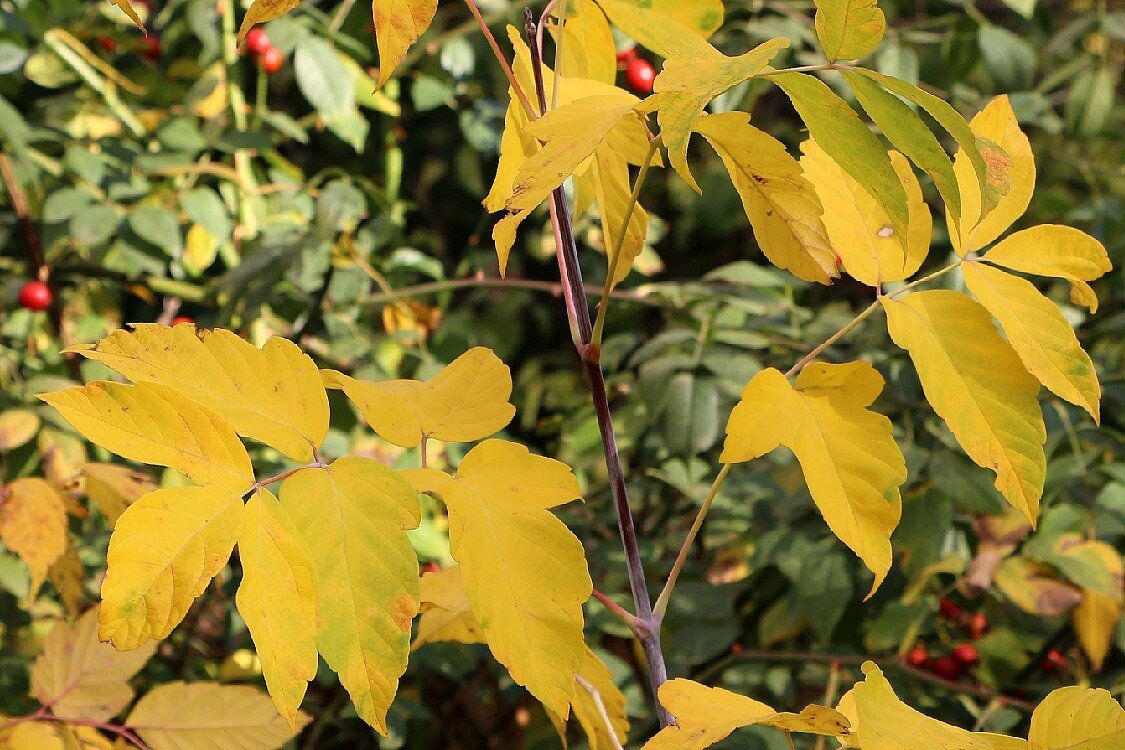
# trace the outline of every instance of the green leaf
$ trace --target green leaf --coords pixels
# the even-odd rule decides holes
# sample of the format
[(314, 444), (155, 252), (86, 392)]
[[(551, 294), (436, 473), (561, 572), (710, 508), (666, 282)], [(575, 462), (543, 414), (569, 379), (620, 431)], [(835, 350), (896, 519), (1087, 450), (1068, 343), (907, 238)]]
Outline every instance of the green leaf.
[(344, 116), (355, 108), (354, 88), (350, 84), (351, 76), (332, 45), (320, 38), (310, 37), (303, 40), (297, 47), (294, 58), (294, 67), (297, 84), (305, 98), (325, 120), (332, 120)]

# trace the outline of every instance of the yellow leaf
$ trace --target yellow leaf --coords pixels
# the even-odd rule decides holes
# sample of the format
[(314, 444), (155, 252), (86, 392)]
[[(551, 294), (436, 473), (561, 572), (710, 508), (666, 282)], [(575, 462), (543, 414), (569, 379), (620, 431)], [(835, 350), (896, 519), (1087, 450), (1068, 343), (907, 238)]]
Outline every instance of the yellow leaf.
[(247, 487), (253, 482), (253, 472), (248, 454), (232, 428), (216, 413), (171, 388), (153, 383), (125, 384), (97, 381), (84, 386), (38, 396), (56, 409), (78, 432), (90, 441), (128, 460), (174, 468), (200, 484), (239, 481)]
[(420, 518), (417, 493), (396, 471), (373, 459), (344, 457), (323, 469), (303, 469), (284, 481), (280, 493), (282, 507), (306, 541), (311, 552), (316, 574), (317, 648), (351, 696), (360, 717), (386, 736), (386, 713), (397, 691), (398, 679), (405, 670), (410, 645), (411, 623), (419, 608), (418, 562), (405, 530), (416, 527)]
[[(629, 726), (625, 697), (615, 683), (611, 672), (589, 647), (585, 647), (582, 661), (576, 673), (586, 684), (578, 684), (571, 707), (586, 736), (591, 750), (610, 750), (626, 744)], [(610, 730), (590, 690), (596, 691), (611, 725), (617, 744), (609, 735)]]
[(666, 58), (692, 53), (704, 47), (703, 41), (722, 25), (724, 13), (722, 0), (596, 0), (615, 26), (643, 46)]
[(435, 493), (446, 503), (450, 514), (450, 542), (472, 610), (496, 659), (549, 710), (565, 720), (576, 688), (574, 674), (583, 660), (582, 605), (593, 590), (580, 541), (548, 509), (581, 497), (576, 480), (566, 464), (531, 454), (522, 446), (493, 438), (478, 445), (462, 459), (455, 478), (432, 468), (404, 472), (419, 491)]
[(975, 463), (996, 473), (995, 486), (1006, 499), (1034, 525), (1037, 520), (1046, 471), (1046, 461), (1043, 449), (1046, 434), (1038, 399), (1039, 383), (1028, 373), (1014, 350), (998, 333), (985, 309), (965, 295), (945, 289), (911, 293), (899, 301), (883, 297), (890, 334), (896, 344), (910, 353), (928, 401), (946, 423), (966, 453)]
[(1041, 702), (1032, 715), (1029, 737), (1030, 750), (1118, 750), (1125, 745), (1125, 711), (1107, 690), (1070, 686), (1054, 690)]
[(1058, 225), (1039, 225), (1010, 235), (990, 249), (982, 259), (1015, 271), (1065, 279), (1072, 284), (1071, 298), (1075, 303), (1088, 307), (1092, 313), (1097, 311), (1098, 299), (1086, 282), (1094, 280), (1111, 270), (1112, 266), (1104, 245), (1094, 238), (1074, 228)]
[(148, 474), (125, 466), (107, 463), (85, 463), (81, 470), (85, 480), (84, 487), (86, 496), (97, 504), (98, 508), (112, 528), (126, 508), (142, 496), (157, 489), (157, 485)]
[(98, 640), (98, 613), (96, 607), (83, 615), (73, 627), (64, 621), (58, 621), (43, 641), (43, 650), (31, 668), (30, 693), (59, 717), (100, 721), (114, 717), (132, 700), (134, 693), (128, 682), (145, 664), (156, 650), (156, 642), (150, 642), (134, 650), (122, 652)]
[(890, 420), (868, 409), (883, 388), (883, 378), (867, 363), (854, 362), (845, 365), (811, 364), (800, 373), (795, 389), (777, 369), (769, 368), (757, 374), (746, 387), (727, 424), (727, 437), (721, 457), (722, 462), (750, 461), (783, 445), (793, 451), (801, 466), (810, 494), (834, 534), (858, 555), (875, 575), (872, 594), (882, 582), (892, 563), (890, 537), (902, 514), (899, 487), (908, 477), (903, 457), (894, 440)]
[(866, 56), (877, 48), (883, 37), (886, 25), (883, 12), (878, 8), (877, 0), (816, 0), (815, 31), (829, 61), (834, 62), (839, 59), (854, 60)]
[(437, 0), (372, 0), (372, 9), (380, 64), (378, 85), (382, 87), (402, 60), (410, 46), (416, 43), (432, 22), (437, 8)]
[(28, 566), (31, 576), (29, 599), (35, 599), (49, 568), (65, 551), (67, 544), (67, 521), (63, 501), (58, 492), (49, 482), (38, 478), (21, 478), (0, 489), (0, 540)]
[(32, 411), (24, 409), (13, 409), (0, 413), (0, 452), (7, 451), (25, 444), (35, 436), (39, 429), (40, 421), (37, 415)]
[(145, 32), (145, 27), (143, 22), (136, 10), (132, 6), (129, 0), (109, 0), (111, 4), (116, 6), (122, 10), (138, 28)]
[(490, 436), (507, 425), (514, 415), (516, 409), (508, 402), (512, 388), (510, 369), (488, 348), (476, 347), (457, 358), (430, 381), (399, 380), (376, 383), (360, 381), (333, 370), (322, 370), (325, 386), (342, 389), (359, 410), (369, 425), (383, 438), (400, 447), (418, 446), (424, 436), (443, 441), (470, 442)]
[(802, 156), (800, 164), (806, 178), (811, 182), (824, 209), (823, 219), (831, 245), (839, 254), (846, 272), (854, 278), (870, 286), (907, 279), (917, 271), (927, 255), (931, 238), (932, 218), (918, 181), (905, 157), (894, 151), (889, 152), (892, 164), (901, 181), (907, 197), (909, 221), (905, 246), (898, 240), (887, 213), (875, 199), (820, 148), (813, 139), (809, 139), (802, 144)]
[(118, 330), (93, 347), (76, 349), (82, 356), (98, 361), (137, 383), (152, 382), (173, 388), (223, 416), (239, 433), (261, 441), (297, 461), (309, 461), (327, 433), (329, 417), (328, 400), (314, 362), (293, 343), (283, 338), (271, 338), (261, 350), (232, 332), (220, 329), (198, 331), (188, 324), (171, 327), (154, 324), (136, 324), (132, 331)]
[(1073, 624), (1080, 644), (1089, 658), (1095, 672), (1100, 670), (1112, 643), (1125, 606), (1125, 568), (1120, 557), (1113, 547), (1103, 542), (1089, 541), (1080, 544), (1092, 557), (1095, 565), (1103, 569), (1109, 579), (1109, 593), (1087, 588), (1082, 590), (1082, 600), (1073, 612)]
[(48, 570), (48, 578), (59, 594), (68, 618), (73, 619), (78, 618), (81, 603), (85, 596), (85, 567), (79, 555), (73, 538), (68, 535), (66, 547), (63, 554), (54, 562)]
[(811, 705), (800, 714), (778, 713), (765, 704), (720, 688), (708, 687), (690, 680), (679, 678), (664, 683), (659, 690), (660, 703), (676, 718), (676, 724), (663, 729), (644, 746), (644, 750), (702, 750), (723, 740), (738, 728), (754, 725), (765, 725), (791, 732), (804, 732), (834, 736), (848, 733), (848, 721), (844, 716), (828, 708)]
[(65, 728), (44, 722), (32, 721), (25, 721), (16, 725), (9, 735), (0, 737), (0, 741), (4, 741), (3, 750), (69, 750), (63, 736)]
[(195, 683), (173, 682), (157, 686), (139, 700), (125, 722), (154, 750), (184, 750), (188, 748), (206, 748), (210, 750), (245, 750), (249, 748), (271, 749), (280, 747), (307, 725), (310, 719), (305, 713), (299, 713), (296, 731), (290, 728), (276, 710), (267, 696), (252, 687), (203, 682)]
[(1000, 564), (995, 577), (996, 586), (1013, 603), (1026, 612), (1046, 617), (1058, 617), (1072, 610), (1082, 600), (1082, 595), (1077, 588), (1059, 579), (1051, 567), (1034, 562), (1024, 557), (1014, 557), (1005, 560)]
[(666, 60), (661, 72), (654, 81), (654, 89), (658, 96), (658, 121), (662, 138), (668, 153), (669, 163), (699, 193), (700, 189), (692, 175), (687, 160), (688, 143), (694, 126), (708, 103), (724, 91), (762, 72), (776, 55), (791, 44), (786, 38), (778, 37), (768, 40), (740, 56), (728, 57), (705, 41), (694, 54), (671, 57)]
[(225, 565), (243, 528), (246, 508), (241, 498), (244, 486), (230, 483), (200, 487), (188, 486), (157, 490), (142, 497), (122, 514), (111, 537), (107, 557), (107, 572), (102, 588), (99, 638), (112, 642), (119, 650), (136, 648), (148, 640), (165, 638), (179, 624), (194, 600)]
[(220, 240), (202, 225), (197, 223), (190, 227), (186, 235), (182, 259), (185, 268), (192, 276), (197, 276), (213, 264), (216, 258)]
[(250, 29), (255, 25), (267, 22), (275, 18), (282, 16), (298, 6), (302, 0), (255, 0), (247, 11), (239, 30), (237, 40), (238, 44), (241, 45)]
[[(598, 81), (612, 85), (615, 81), (617, 73), (616, 48), (612, 30), (604, 14), (593, 0), (576, 0), (568, 6), (568, 13), (562, 28), (562, 39), (557, 46), (560, 56), (556, 65), (561, 75)], [(558, 40), (558, 25), (552, 27)]]
[(238, 540), (239, 558), (244, 573), (236, 597), (236, 605), (252, 636), (268, 691), (281, 715), (296, 729), (299, 708), (310, 680), (315, 677), (317, 668), (316, 619), (317, 588), (315, 565), (306, 541), (276, 497), (266, 489), (259, 489), (247, 502), (245, 526)]
[(46, 478), (55, 485), (61, 487), (70, 487), (80, 474), (81, 466), (85, 463), (87, 456), (85, 441), (73, 434), (58, 432), (52, 429), (47, 428), (40, 431), (37, 440), (42, 468)]
[(705, 137), (722, 159), (740, 196), (759, 245), (771, 262), (805, 280), (827, 283), (837, 275), (834, 251), (830, 244), (821, 216), (823, 208), (812, 185), (802, 173), (801, 167), (780, 142), (749, 124), (747, 113), (731, 112), (704, 116), (696, 122), (695, 129)]
[[(977, 136), (984, 139), (982, 152), (989, 167), (993, 167), (998, 159), (1005, 159), (1010, 163), (1006, 168), (1010, 187), (991, 211), (983, 210), (980, 184), (976, 172), (967, 155), (960, 149), (955, 156), (954, 167), (962, 202), (959, 234), (953, 222), (949, 221), (951, 241), (960, 256), (980, 249), (992, 242), (1027, 210), (1034, 189), (1036, 169), (1029, 141), (1021, 130), (1007, 96), (1003, 95), (995, 98), (970, 121), (970, 127)], [(1003, 153), (997, 154), (994, 147), (999, 147)]]
[(459, 569), (453, 566), (437, 572), (426, 572), (421, 579), (421, 614), (419, 618), (417, 634), (410, 649), (414, 650), (426, 644), (436, 642), (485, 643), (485, 636), (472, 612), (461, 581)]
[(615, 286), (629, 275), (637, 258), (644, 249), (648, 223), (648, 214), (638, 202), (634, 207), (620, 248), (615, 248), (611, 245), (619, 235), (631, 200), (631, 188), (628, 162), (619, 152), (610, 148), (600, 147), (594, 151), (594, 159), (591, 171), (594, 184), (594, 190), (602, 224), (602, 231), (608, 257), (612, 257), (615, 251), (619, 255), (611, 286)]
[(962, 263), (962, 271), (968, 289), (999, 322), (1008, 340), (1028, 370), (1046, 387), (1060, 397), (1083, 408), (1099, 423), (1100, 388), (1092, 360), (1081, 347), (1072, 327), (1055, 304), (1039, 292), (1031, 282), (980, 263)]

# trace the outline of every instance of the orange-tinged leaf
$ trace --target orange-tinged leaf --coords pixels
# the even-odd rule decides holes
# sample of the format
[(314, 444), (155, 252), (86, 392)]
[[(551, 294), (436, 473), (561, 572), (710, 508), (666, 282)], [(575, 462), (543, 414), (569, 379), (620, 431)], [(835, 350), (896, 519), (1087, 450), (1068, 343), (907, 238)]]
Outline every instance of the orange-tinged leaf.
[(437, 0), (372, 0), (372, 10), (379, 55), (379, 86), (384, 85), (403, 58), (411, 45), (415, 44), (431, 23), (437, 8)]
[(1011, 234), (995, 245), (982, 257), (989, 262), (1016, 271), (1064, 279), (1072, 283), (1071, 298), (1073, 302), (1088, 307), (1092, 313), (1097, 311), (1098, 300), (1092, 289), (1086, 282), (1099, 278), (1112, 268), (1106, 249), (1101, 242), (1079, 230), (1061, 225), (1040, 225)]
[(322, 371), (325, 384), (330, 388), (342, 389), (375, 432), (390, 442), (403, 447), (417, 446), (424, 436), (443, 441), (468, 442), (488, 437), (507, 425), (516, 411), (508, 401), (512, 390), (511, 370), (488, 348), (476, 347), (457, 358), (430, 381), (399, 380), (376, 383), (360, 381), (333, 370)]
[(326, 467), (301, 470), (284, 481), (280, 492), (281, 506), (303, 536), (312, 555), (316, 576), (317, 648), (329, 666), (338, 673), (361, 718), (382, 734), (387, 735), (386, 713), (393, 700), (408, 658), (412, 620), (419, 610), (418, 561), (405, 531), (418, 525), (420, 514), (417, 492), (398, 473), (374, 459), (344, 457)]
[(418, 490), (438, 495), (449, 508), (451, 552), (460, 565), (460, 573), (471, 608), (496, 659), (550, 711), (565, 720), (577, 686), (573, 677), (584, 656), (582, 604), (590, 597), (592, 587), (581, 543), (548, 509), (581, 497), (576, 480), (568, 467), (552, 459), (532, 455), (523, 446), (495, 439), (479, 444), (462, 459), (455, 477), (431, 468), (404, 472)]
[(97, 381), (84, 386), (38, 396), (56, 409), (78, 432), (90, 441), (128, 460), (174, 468), (200, 484), (241, 482), (248, 488), (253, 481), (251, 462), (245, 448), (229, 424), (213, 411), (171, 388), (153, 383), (126, 384)]
[(307, 543), (293, 521), (274, 495), (266, 489), (258, 489), (247, 503), (245, 525), (237, 543), (243, 575), (236, 597), (236, 605), (252, 636), (267, 688), (278, 710), (294, 730), (297, 726), (298, 711), (309, 681), (316, 675), (317, 665), (316, 629), (317, 617), (317, 586), (315, 565)]
[(137, 12), (133, 7), (130, 0), (108, 0), (111, 4), (116, 6), (123, 11), (138, 28), (145, 32), (145, 27), (143, 21)]
[(826, 55), (831, 62), (841, 59), (854, 60), (865, 56), (877, 48), (883, 37), (886, 25), (884, 14), (878, 7), (877, 0), (816, 0), (815, 29), (817, 36)]
[(882, 297), (892, 340), (911, 355), (928, 402), (946, 423), (966, 453), (975, 463), (996, 473), (995, 484), (1000, 493), (1034, 525), (1037, 519), (1047, 469), (1043, 446), (1047, 437), (1038, 400), (1039, 384), (1024, 367), (1016, 352), (997, 332), (986, 309), (963, 294), (943, 289), (911, 293), (900, 301)]
[(106, 463), (85, 463), (81, 469), (84, 480), (84, 490), (87, 497), (95, 502), (112, 529), (126, 508), (142, 496), (157, 489), (156, 483), (148, 474), (124, 465)]
[(288, 13), (299, 5), (302, 0), (254, 0), (243, 20), (238, 33), (237, 43), (241, 45), (250, 29), (255, 25), (264, 23)]
[(892, 562), (890, 537), (901, 515), (900, 485), (908, 478), (904, 459), (893, 438), (891, 421), (867, 408), (882, 390), (883, 378), (867, 363), (854, 362), (843, 365), (815, 363), (803, 369), (794, 388), (780, 371), (770, 368), (758, 373), (746, 387), (727, 424), (727, 437), (721, 457), (722, 462), (745, 462), (783, 446), (792, 450), (801, 466), (810, 494), (834, 534), (858, 555), (875, 575), (872, 592), (883, 582)]
[(48, 482), (39, 478), (21, 478), (0, 489), (0, 540), (28, 566), (31, 576), (29, 599), (35, 599), (51, 565), (63, 555), (67, 545), (67, 520), (63, 501), (57, 490)]
[(75, 348), (84, 357), (98, 361), (137, 383), (151, 382), (171, 387), (218, 413), (239, 433), (261, 441), (297, 461), (309, 461), (327, 433), (330, 409), (315, 363), (291, 341), (272, 337), (261, 350), (229, 330), (202, 330), (183, 324), (172, 327), (155, 324), (136, 324), (132, 331), (118, 330), (91, 347)]
[(195, 599), (225, 565), (243, 528), (245, 509), (241, 496), (245, 488), (237, 484), (219, 484), (200, 487), (188, 486), (157, 490), (142, 497), (122, 514), (111, 537), (107, 557), (107, 573), (102, 586), (99, 638), (112, 642), (119, 650), (136, 648), (151, 639), (163, 639), (178, 625)]
[(1029, 736), (1030, 750), (1118, 750), (1125, 745), (1125, 711), (1107, 690), (1071, 686), (1056, 689), (1041, 702), (1032, 715)]
[(722, 159), (739, 194), (759, 245), (768, 259), (777, 266), (788, 270), (801, 279), (826, 283), (837, 274), (834, 251), (821, 218), (823, 207), (811, 183), (802, 173), (801, 166), (776, 139), (749, 124), (749, 116), (743, 113), (732, 112), (701, 117), (694, 128), (705, 137)]
[(421, 579), (421, 614), (419, 618), (417, 634), (412, 645), (412, 650), (433, 642), (485, 643), (485, 636), (472, 612), (460, 578), (460, 571), (456, 566), (437, 571), (424, 573)]
[(31, 694), (59, 717), (100, 721), (116, 716), (132, 699), (135, 694), (128, 682), (145, 664), (156, 650), (156, 642), (149, 642), (134, 650), (119, 652), (113, 646), (98, 641), (98, 612), (96, 608), (88, 611), (72, 626), (64, 621), (57, 622), (44, 640), (42, 652), (31, 668)]
[(1029, 281), (980, 263), (962, 263), (962, 271), (968, 289), (999, 322), (1008, 340), (1030, 373), (1056, 395), (1085, 409), (1095, 420), (1099, 421), (1100, 389), (1093, 362), (1081, 347), (1072, 327), (1055, 304), (1043, 295)]
[(35, 436), (39, 429), (40, 421), (37, 415), (32, 411), (24, 409), (13, 409), (0, 413), (0, 452), (7, 451), (21, 446), (28, 442)]

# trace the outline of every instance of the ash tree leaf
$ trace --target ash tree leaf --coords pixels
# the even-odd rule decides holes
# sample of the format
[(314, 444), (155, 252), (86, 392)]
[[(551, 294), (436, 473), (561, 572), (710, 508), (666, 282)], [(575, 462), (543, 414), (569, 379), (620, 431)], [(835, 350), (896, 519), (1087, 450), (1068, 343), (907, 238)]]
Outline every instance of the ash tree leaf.
[(359, 716), (383, 735), (387, 735), (386, 713), (397, 691), (398, 681), (407, 666), (412, 621), (419, 608), (418, 559), (405, 532), (419, 524), (420, 516), (417, 493), (398, 472), (373, 459), (344, 457), (326, 467), (300, 470), (282, 483), (280, 493), (281, 507), (306, 541), (314, 563), (316, 583), (316, 648), (335, 672), (353, 700)]
[[(593, 0), (576, 0), (571, 6), (561, 30), (562, 40), (557, 47), (560, 56), (557, 66), (566, 76), (593, 80), (612, 85), (617, 77), (616, 47), (612, 30), (605, 15)], [(557, 40), (559, 33), (558, 26), (552, 26)]]
[(638, 202), (634, 204), (620, 248), (612, 247), (612, 243), (618, 237), (631, 201), (631, 190), (629, 164), (624, 155), (615, 149), (603, 147), (595, 148), (591, 167), (588, 171), (603, 227), (603, 235), (607, 257), (611, 258), (617, 253), (618, 261), (610, 287), (615, 287), (629, 275), (637, 258), (644, 249), (648, 226), (648, 214)]
[(12, 409), (0, 413), (0, 452), (8, 451), (26, 444), (39, 433), (40, 419), (33, 411), (25, 409)]
[(967, 288), (1000, 324), (1008, 340), (1028, 370), (1046, 387), (1061, 398), (1085, 409), (1095, 421), (1099, 422), (1100, 388), (1093, 362), (1081, 347), (1072, 327), (1055, 304), (1041, 293), (1029, 281), (981, 263), (963, 263), (962, 270)]
[(1044, 448), (1046, 434), (1038, 399), (1039, 383), (1029, 374), (1013, 348), (997, 332), (986, 309), (963, 294), (942, 289), (909, 294), (900, 301), (884, 297), (882, 301), (887, 314), (889, 333), (896, 344), (910, 353), (928, 402), (946, 423), (961, 446), (975, 463), (996, 473), (995, 488), (1034, 525), (1037, 521), (1046, 472)]
[(801, 166), (776, 139), (749, 124), (747, 113), (731, 112), (704, 116), (695, 123), (695, 130), (703, 135), (722, 159), (739, 194), (758, 243), (766, 257), (774, 264), (805, 280), (827, 283), (837, 275), (835, 255), (822, 220), (823, 207), (814, 187), (802, 172)]
[(44, 479), (31, 477), (17, 479), (0, 489), (0, 539), (9, 550), (19, 556), (31, 573), (31, 585), (28, 598), (34, 600), (42, 583), (46, 578), (50, 566), (64, 554), (67, 546), (67, 518), (63, 499), (53, 485)]
[(829, 61), (834, 62), (839, 59), (852, 60), (862, 58), (876, 49), (883, 38), (886, 26), (885, 17), (876, 0), (815, 0), (816, 10), (814, 22), (816, 34)]
[(457, 567), (450, 567), (439, 571), (423, 573), (421, 580), (421, 610), (417, 632), (411, 647), (412, 651), (428, 643), (443, 642), (455, 642), (468, 644), (485, 643), (485, 636), (471, 610)]
[(724, 11), (722, 0), (596, 0), (615, 26), (642, 46), (666, 58), (694, 51), (706, 46), (700, 43), (712, 35), (723, 23)]
[(261, 350), (227, 329), (199, 330), (190, 325), (166, 326), (155, 324), (136, 324), (131, 331), (117, 330), (93, 346), (75, 347), (73, 351), (101, 363), (137, 383), (156, 383), (172, 388), (220, 414), (239, 433), (260, 441), (297, 461), (310, 461), (328, 432), (329, 402), (315, 364), (297, 345), (283, 338), (271, 338)]
[(1032, 715), (1028, 741), (1031, 750), (1114, 750), (1125, 744), (1125, 711), (1107, 690), (1069, 686), (1054, 690), (1041, 702)]
[(451, 554), (460, 564), (460, 573), (471, 608), (496, 659), (551, 712), (565, 721), (577, 687), (573, 676), (582, 663), (584, 651), (582, 606), (593, 590), (580, 540), (548, 509), (580, 498), (577, 481), (568, 466), (555, 460), (530, 454), (524, 446), (493, 438), (476, 446), (462, 460), (454, 477), (435, 469), (419, 469), (403, 472), (418, 490), (439, 496), (449, 509)]
[(1102, 578), (1107, 579), (1102, 586), (1082, 588), (1082, 599), (1072, 613), (1073, 624), (1080, 645), (1089, 658), (1094, 671), (1100, 671), (1113, 641), (1118, 624), (1125, 609), (1125, 568), (1120, 557), (1113, 547), (1104, 542), (1084, 540), (1076, 543), (1063, 553), (1077, 557), (1082, 556), (1089, 559), (1096, 571), (1095, 582)]
[(267, 22), (288, 13), (299, 5), (302, 0), (255, 0), (247, 11), (238, 32), (237, 43), (241, 46), (248, 33), (253, 26)]
[(311, 719), (304, 713), (299, 714), (296, 730), (290, 728), (276, 710), (267, 696), (252, 687), (204, 682), (194, 683), (173, 682), (157, 686), (140, 699), (127, 718), (126, 725), (133, 730), (154, 750), (183, 750), (187, 748), (205, 748), (209, 750), (276, 750), (296, 735)]
[(107, 573), (102, 585), (99, 637), (121, 650), (136, 648), (149, 640), (158, 640), (168, 636), (180, 622), (195, 599), (225, 565), (243, 528), (246, 508), (241, 498), (244, 485), (227, 483), (200, 487), (190, 486), (157, 490), (142, 497), (122, 514), (111, 537), (107, 557)]
[(1087, 282), (1095, 280), (1111, 270), (1112, 266), (1104, 245), (1094, 238), (1074, 228), (1060, 225), (1040, 225), (1008, 235), (981, 257), (990, 263), (1021, 272), (1064, 279), (1071, 284), (1071, 299), (1074, 303), (1086, 306), (1093, 312), (1097, 312), (1098, 298)]
[(453, 442), (470, 442), (488, 437), (506, 426), (514, 416), (516, 410), (509, 402), (512, 390), (511, 370), (489, 349), (477, 346), (457, 358), (430, 381), (400, 380), (375, 383), (357, 380), (333, 370), (321, 371), (326, 387), (343, 390), (375, 432), (393, 444), (403, 447), (416, 447), (424, 437)]
[(431, 24), (437, 9), (437, 0), (373, 0), (372, 7), (380, 65), (378, 85), (382, 87), (405, 56), (410, 46), (416, 42)]
[(589, 647), (585, 647), (582, 661), (576, 673), (587, 685), (596, 690), (615, 736), (610, 738), (610, 731), (590, 690), (581, 684), (576, 688), (571, 708), (586, 736), (591, 750), (614, 750), (625, 745), (628, 739), (629, 721), (626, 709), (626, 698), (613, 680), (613, 676), (608, 668)]
[(776, 368), (763, 370), (748, 383), (730, 417), (721, 460), (727, 463), (749, 461), (783, 446), (792, 450), (801, 466), (811, 496), (833, 533), (858, 555), (875, 576), (871, 594), (878, 588), (892, 565), (890, 537), (901, 516), (900, 485), (908, 478), (904, 459), (893, 437), (891, 421), (867, 408), (883, 389), (883, 379), (868, 363), (854, 362), (843, 365), (815, 363), (802, 370), (795, 387)]
[(84, 492), (89, 499), (94, 501), (112, 529), (125, 509), (142, 496), (157, 489), (157, 485), (148, 474), (123, 465), (104, 463), (87, 463), (82, 465), (81, 472), (84, 482)]
[(132, 701), (134, 693), (128, 682), (145, 664), (156, 650), (156, 642), (149, 642), (134, 650), (120, 652), (111, 645), (100, 642), (98, 638), (98, 608), (88, 611), (72, 626), (64, 620), (58, 621), (43, 641), (42, 652), (31, 667), (30, 693), (57, 716), (101, 722), (115, 716)]
[(244, 528), (237, 542), (243, 575), (235, 600), (237, 608), (251, 633), (268, 691), (280, 713), (295, 731), (299, 715), (298, 711), (309, 681), (315, 677), (317, 668), (316, 623), (317, 582), (315, 564), (306, 541), (276, 497), (266, 489), (258, 489), (247, 503)]

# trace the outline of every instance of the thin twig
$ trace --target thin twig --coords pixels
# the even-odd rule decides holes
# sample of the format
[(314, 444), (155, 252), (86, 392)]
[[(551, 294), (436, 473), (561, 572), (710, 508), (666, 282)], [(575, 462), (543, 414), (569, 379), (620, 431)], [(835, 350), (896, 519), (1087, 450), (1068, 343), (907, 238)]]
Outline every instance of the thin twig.
[(496, 40), (474, 0), (464, 0), (489, 44), (497, 60), (504, 72), (513, 90), (531, 119), (537, 119), (536, 112), (527, 96), (520, 85), (511, 66)]

